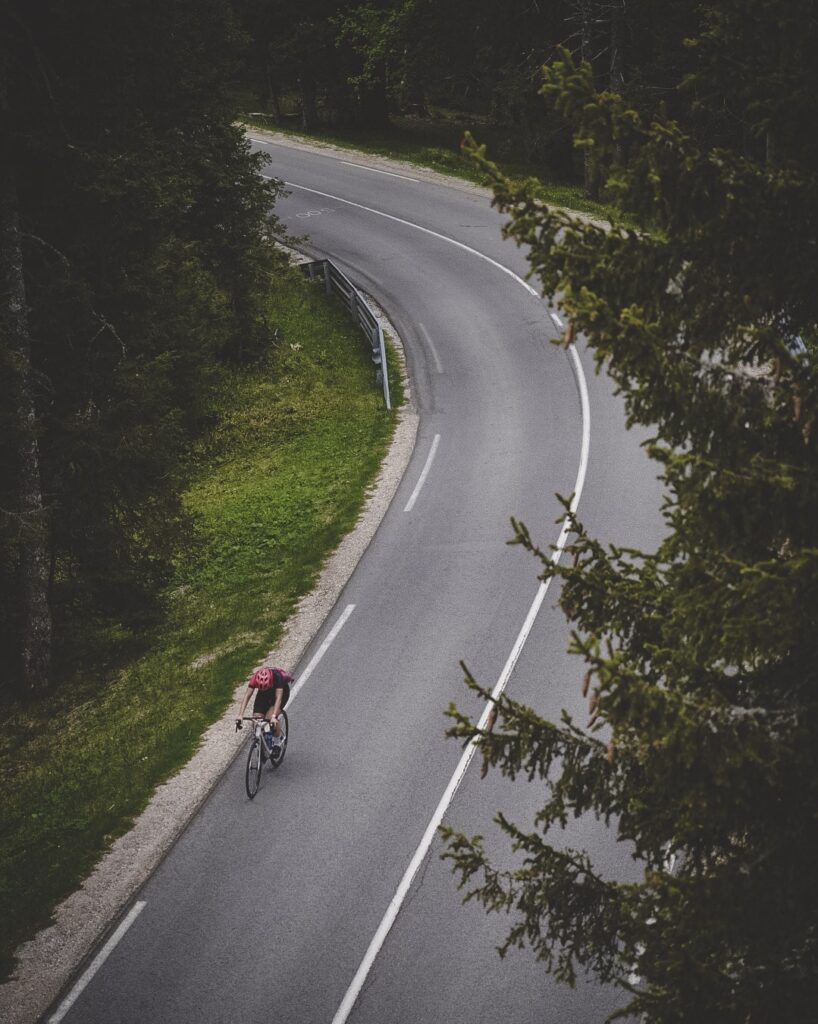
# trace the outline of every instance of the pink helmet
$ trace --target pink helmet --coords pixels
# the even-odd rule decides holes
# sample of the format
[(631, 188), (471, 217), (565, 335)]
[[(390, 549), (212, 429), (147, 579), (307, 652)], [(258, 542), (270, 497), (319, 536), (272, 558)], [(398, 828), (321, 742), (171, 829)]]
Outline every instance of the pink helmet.
[(259, 669), (252, 675), (251, 686), (264, 690), (268, 689), (272, 685), (273, 679), (273, 674), (271, 669), (265, 666)]

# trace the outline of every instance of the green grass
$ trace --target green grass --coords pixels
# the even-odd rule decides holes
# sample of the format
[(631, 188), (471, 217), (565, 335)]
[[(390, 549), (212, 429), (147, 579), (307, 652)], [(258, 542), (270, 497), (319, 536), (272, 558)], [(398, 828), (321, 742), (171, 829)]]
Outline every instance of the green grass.
[[(194, 458), (194, 481), (184, 499), (199, 520), (197, 553), (178, 566), (177, 579), (167, 598), (167, 617), (148, 652), (132, 662), (112, 667), (103, 678), (72, 677), (41, 707), (12, 706), (0, 726), (0, 769), (4, 794), (0, 816), (0, 975), (11, 971), (15, 946), (48, 923), (55, 903), (75, 889), (103, 852), (144, 807), (155, 787), (191, 758), (203, 732), (229, 705), (235, 686), (275, 644), (299, 597), (312, 587), (323, 560), (353, 524), (391, 438), (395, 416), (386, 412), (365, 342), (340, 306), (328, 299), (295, 270), (270, 296), (278, 337), (268, 359), (251, 371), (227, 373), (213, 401), (219, 424), (202, 442)], [(389, 373), (394, 409), (403, 402), (402, 386), (393, 356)]]
[(537, 164), (526, 161), (504, 135), (488, 123), (453, 117), (430, 119), (393, 117), (386, 128), (378, 130), (339, 126), (308, 132), (296, 128), (289, 124), (278, 126), (272, 117), (245, 115), (246, 125), (320, 143), (330, 143), (407, 162), (478, 184), (488, 185), (488, 178), (458, 149), (465, 130), (471, 131), (477, 141), (487, 145), (487, 155), (512, 181), (533, 178), (539, 182), (537, 190), (539, 196), (548, 203), (604, 219), (611, 219), (615, 213), (611, 205), (587, 199), (581, 186), (546, 178)]

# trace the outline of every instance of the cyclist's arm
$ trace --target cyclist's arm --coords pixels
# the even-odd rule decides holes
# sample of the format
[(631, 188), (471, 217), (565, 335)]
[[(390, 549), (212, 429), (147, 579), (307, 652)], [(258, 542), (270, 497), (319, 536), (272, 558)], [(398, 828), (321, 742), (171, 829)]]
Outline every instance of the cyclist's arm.
[(275, 719), (279, 718), (284, 691), (283, 687), (276, 687), (276, 697), (273, 709), (272, 717)]
[(239, 715), (239, 720), (243, 717), (251, 696), (253, 692), (252, 688), (248, 686), (243, 699), (241, 709)]

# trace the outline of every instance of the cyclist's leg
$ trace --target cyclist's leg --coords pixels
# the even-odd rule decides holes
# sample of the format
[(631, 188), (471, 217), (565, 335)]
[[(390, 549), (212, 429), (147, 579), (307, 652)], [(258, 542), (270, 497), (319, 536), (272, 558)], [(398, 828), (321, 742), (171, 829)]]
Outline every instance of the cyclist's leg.
[(270, 768), (275, 769), (282, 763), (286, 750), (288, 739), (288, 720), (286, 710), (282, 709), (279, 715), (280, 734), (274, 738), (274, 745), (270, 755)]
[(253, 715), (265, 718), (269, 721), (274, 700), (271, 690), (263, 691), (259, 690), (256, 695), (253, 707)]
[[(281, 705), (278, 706), (278, 711), (284, 711), (284, 707), (290, 698), (290, 687), (286, 685), (284, 686), (276, 686), (271, 690), (266, 691), (275, 694), (270, 704), (270, 708), (265, 717), (269, 723), (272, 721), (272, 714), (275, 710), (275, 698), (278, 694), (278, 690), (284, 690)], [(281, 738), (282, 733), (282, 729), (276, 721), (272, 728), (273, 733), (276, 738)]]
[[(256, 697), (253, 710), (254, 715), (264, 718), (267, 722), (271, 722), (275, 699), (273, 690), (267, 690), (265, 691), (259, 691)], [(265, 740), (267, 752), (270, 748), (271, 740)], [(269, 733), (265, 734), (269, 737)]]
[[(285, 684), (281, 687), (275, 688), (283, 690), (280, 706), (280, 710), (284, 709), (290, 696), (290, 688), (288, 684)], [(281, 727), (278, 721), (275, 723), (274, 730), (275, 736), (280, 739), (282, 735)], [(275, 701), (270, 709), (269, 716), (267, 716), (271, 719), (275, 704)]]

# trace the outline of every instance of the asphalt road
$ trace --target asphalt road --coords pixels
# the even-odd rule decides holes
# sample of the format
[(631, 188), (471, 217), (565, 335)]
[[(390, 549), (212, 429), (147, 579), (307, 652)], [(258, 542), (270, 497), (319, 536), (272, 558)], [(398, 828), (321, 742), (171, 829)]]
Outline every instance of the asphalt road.
[[(583, 432), (578, 386), (568, 353), (548, 343), (559, 332), (542, 302), (477, 251), (519, 274), (526, 270), (522, 254), (500, 238), (500, 220), (483, 198), (461, 189), (382, 173), (332, 155), (269, 144), (270, 171), (295, 186), (278, 210), (294, 234), (309, 233), (312, 247), (326, 253), (385, 307), (406, 343), (413, 393), (421, 418), (415, 453), (389, 512), (324, 627), (294, 674), (303, 669), (345, 612), (349, 615), (291, 707), (291, 743), (282, 769), (266, 776), (255, 802), (246, 800), (241, 754), (138, 898), (146, 905), (64, 1019), (74, 1024), (332, 1022), (461, 757), (459, 745), (445, 738), (444, 710), (451, 700), (473, 713), (481, 711), (462, 684), (460, 658), (487, 685), (498, 681), (537, 591), (536, 566), (524, 552), (507, 546), (509, 515), (521, 517), (544, 545), (557, 539), (555, 492), (571, 493), (577, 478)], [(622, 997), (588, 982), (572, 990), (555, 984), (528, 954), (516, 952), (501, 962), (495, 951), (508, 922), (464, 906), (435, 839), (349, 1013), (351, 1022), (601, 1022)], [(650, 547), (659, 535), (659, 487), (635, 435), (626, 431), (620, 404), (583, 356), (590, 397), (590, 452), (580, 516), (600, 538)], [(580, 665), (565, 655), (567, 629), (550, 590), (511, 676), (508, 691), (553, 716), (566, 706), (581, 717)], [(501, 861), (510, 857), (491, 820), (499, 807), (526, 825), (537, 807), (537, 787), (479, 775), (472, 765), (444, 817), (466, 833), (482, 832)], [(573, 822), (565, 841), (591, 850), (605, 869), (619, 877), (633, 870), (630, 858), (599, 822)]]

